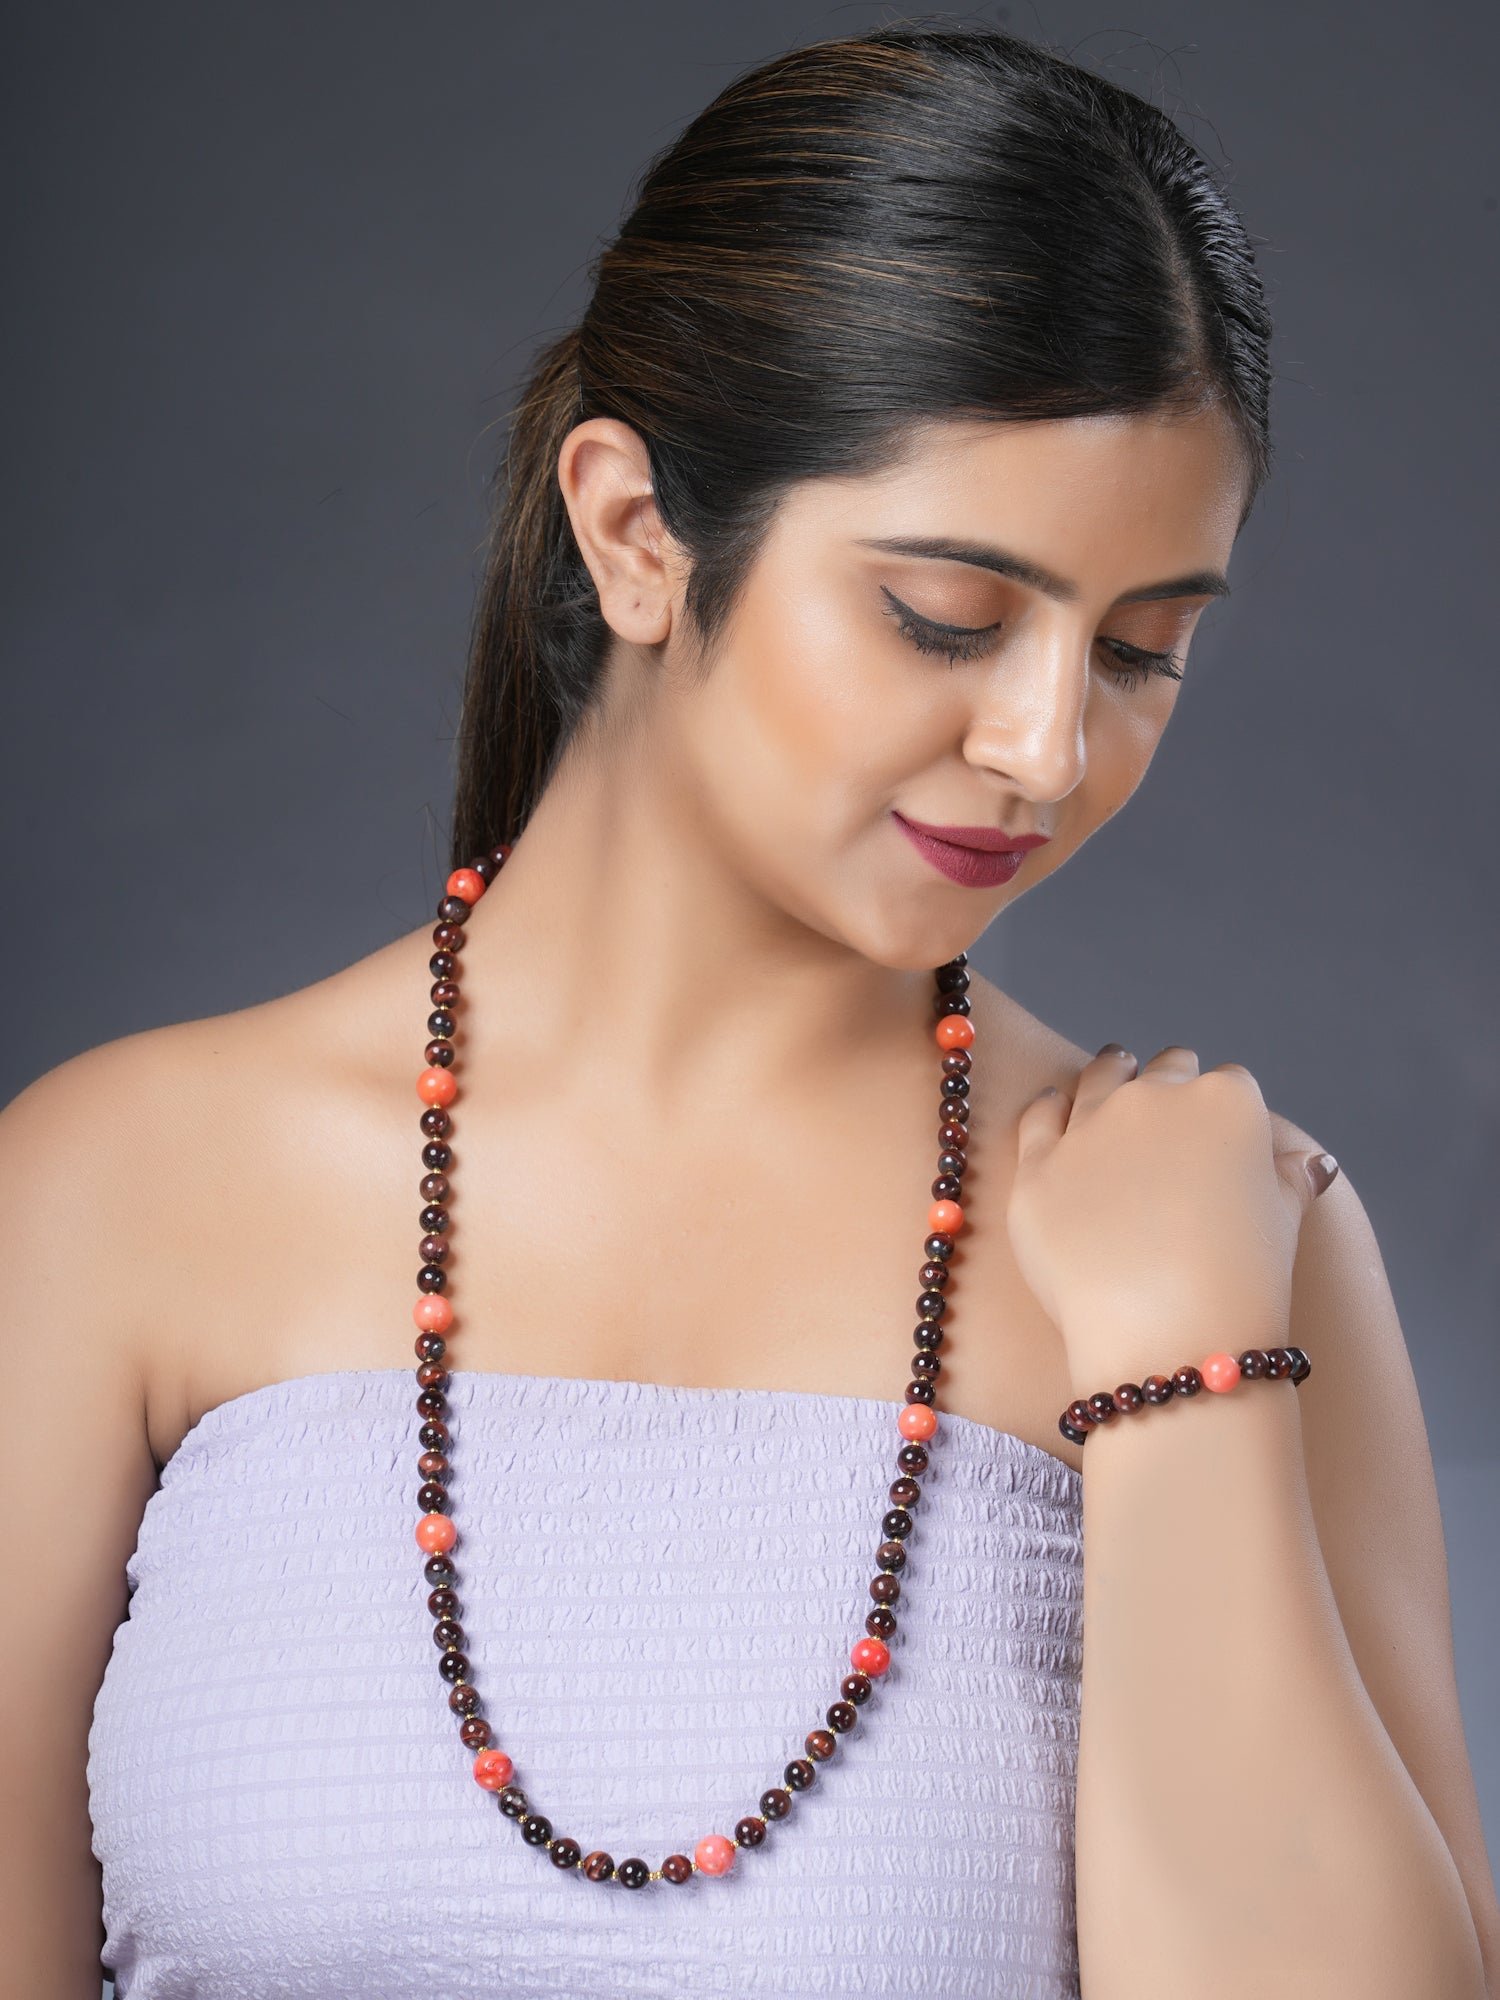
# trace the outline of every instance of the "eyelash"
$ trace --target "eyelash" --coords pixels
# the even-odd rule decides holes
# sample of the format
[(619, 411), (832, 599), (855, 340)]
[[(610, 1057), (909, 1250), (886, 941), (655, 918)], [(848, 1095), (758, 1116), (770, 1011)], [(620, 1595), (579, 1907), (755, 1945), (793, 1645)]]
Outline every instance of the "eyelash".
[[(883, 592), (889, 600), (885, 615), (894, 617), (903, 636), (921, 652), (943, 656), (953, 665), (978, 657), (984, 649), (983, 643), (999, 628), (998, 624), (983, 628), (948, 627), (922, 617), (888, 591)], [(1182, 679), (1182, 663), (1171, 652), (1157, 652), (1117, 640), (1104, 640), (1107, 646), (1125, 649), (1112, 657), (1112, 669), (1121, 685), (1128, 690), (1139, 686), (1146, 677), (1155, 674), (1174, 680)]]

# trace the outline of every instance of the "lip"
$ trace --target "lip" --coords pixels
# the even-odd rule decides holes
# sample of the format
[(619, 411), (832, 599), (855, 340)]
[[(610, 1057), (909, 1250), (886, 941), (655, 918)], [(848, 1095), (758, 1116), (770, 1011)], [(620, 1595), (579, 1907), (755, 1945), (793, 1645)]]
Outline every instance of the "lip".
[(1019, 868), (1027, 851), (1046, 843), (1050, 836), (1035, 834), (1012, 837), (986, 827), (937, 825), (913, 821), (892, 808), (892, 816), (911, 843), (940, 873), (964, 887), (994, 887), (1010, 881)]

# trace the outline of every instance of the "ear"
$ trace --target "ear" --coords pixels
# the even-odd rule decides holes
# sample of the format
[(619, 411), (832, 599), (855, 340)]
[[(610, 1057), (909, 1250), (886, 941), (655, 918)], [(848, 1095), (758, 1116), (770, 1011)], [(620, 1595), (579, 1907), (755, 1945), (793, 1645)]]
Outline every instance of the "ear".
[(579, 548), (597, 590), (602, 614), (613, 631), (628, 642), (646, 646), (662, 643), (670, 634), (674, 601), (682, 580), (681, 552), (662, 524), (653, 495), (649, 456), (640, 434), (621, 420), (593, 417), (572, 428), (561, 446), (556, 473)]

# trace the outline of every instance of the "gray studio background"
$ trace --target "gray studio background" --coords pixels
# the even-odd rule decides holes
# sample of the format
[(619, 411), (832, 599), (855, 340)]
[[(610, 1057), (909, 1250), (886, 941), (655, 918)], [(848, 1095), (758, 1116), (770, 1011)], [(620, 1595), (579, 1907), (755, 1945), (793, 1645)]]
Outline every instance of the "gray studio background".
[[(444, 869), (451, 743), (488, 475), (509, 398), (534, 343), (577, 313), (585, 261), (644, 161), (736, 72), (792, 44), (872, 27), (892, 10), (797, 1), (401, 5), (31, 7), (12, 17), (6, 130), (10, 220), (0, 913), (8, 946), (0, 1099), (83, 1047), (158, 1023), (239, 1007), (311, 981), (426, 920)], [(1500, 1195), (1496, 748), (1500, 717), (1492, 601), (1497, 179), (1490, 142), (1497, 16), (1477, 4), (1432, 7), (1039, 0), (969, 13), (1054, 44), (1162, 101), (1221, 167), (1256, 239), (1276, 318), (1278, 470), (1235, 554), (1233, 600), (1208, 611), (1179, 708), (1145, 788), (1104, 835), (989, 933), (976, 956), (1016, 997), (1089, 1049), (1113, 1036), (1146, 1056), (1171, 1040), (1252, 1067), (1269, 1100), (1337, 1154), (1374, 1219), (1411, 1348), (1441, 1484), (1465, 1716), (1493, 1853), (1500, 1852), (1500, 1711), (1490, 1667), (1500, 1636), (1496, 1203)]]

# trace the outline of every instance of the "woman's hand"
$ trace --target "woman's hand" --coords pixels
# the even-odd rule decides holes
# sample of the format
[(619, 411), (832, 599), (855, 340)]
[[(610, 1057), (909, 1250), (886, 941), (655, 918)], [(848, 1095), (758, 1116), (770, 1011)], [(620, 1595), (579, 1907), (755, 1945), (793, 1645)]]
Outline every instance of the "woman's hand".
[(1274, 1151), (1271, 1118), (1253, 1075), (1232, 1062), (1200, 1074), (1194, 1051), (1172, 1044), (1139, 1069), (1133, 1056), (1111, 1042), (1081, 1069), (1073, 1097), (1051, 1086), (1028, 1105), (1019, 1119), (1017, 1166), (1006, 1219), (1021, 1275), (1062, 1333), (1075, 1377), (1095, 1389), (1175, 1367), (1214, 1351), (1282, 1344), (1288, 1322), (1292, 1271), (1301, 1219), (1338, 1170), (1330, 1155)]

